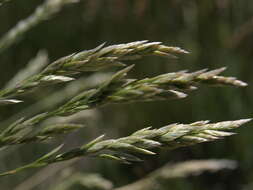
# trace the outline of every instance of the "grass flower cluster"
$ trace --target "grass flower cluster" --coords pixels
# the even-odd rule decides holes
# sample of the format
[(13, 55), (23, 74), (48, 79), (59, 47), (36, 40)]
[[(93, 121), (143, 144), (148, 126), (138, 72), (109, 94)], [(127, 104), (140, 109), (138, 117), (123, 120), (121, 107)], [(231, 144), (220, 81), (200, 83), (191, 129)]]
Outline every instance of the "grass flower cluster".
[[(155, 77), (142, 79), (135, 79), (127, 78), (127, 73), (132, 69), (134, 65), (126, 66), (122, 61), (139, 59), (148, 56), (161, 56), (173, 58), (178, 54), (186, 54), (188, 52), (180, 48), (167, 46), (159, 42), (138, 41), (130, 43), (115, 45), (105, 47), (103, 44), (93, 49), (72, 54), (57, 60), (44, 68), (35, 69), (34, 75), (28, 76), (26, 73), (27, 78), (21, 77), (19, 82), (15, 81), (4, 89), (0, 91), (0, 105), (20, 103), (21, 101), (12, 98), (27, 93), (42, 86), (53, 85), (59, 83), (65, 83), (76, 79), (74, 77), (81, 73), (88, 72), (94, 72), (113, 67), (125, 67), (94, 88), (80, 92), (65, 103), (48, 112), (40, 113), (30, 118), (22, 118), (6, 127), (0, 134), (0, 146), (4, 147), (12, 145), (44, 141), (62, 134), (66, 134), (83, 127), (83, 125), (71, 123), (55, 124), (44, 126), (43, 122), (48, 119), (57, 116), (69, 116), (81, 111), (111, 104), (128, 103), (142, 101), (153, 101), (185, 98), (193, 90), (195, 90), (202, 85), (215, 86), (224, 86), (245, 87), (247, 84), (233, 77), (219, 76), (226, 68), (222, 68), (209, 71), (205, 69), (194, 72), (182, 71), (159, 75)], [(136, 132), (129, 136), (117, 139), (104, 140), (103, 135), (87, 144), (75, 149), (62, 153), (58, 153), (61, 146), (30, 164), (24, 166), (1, 174), (2, 176), (16, 173), (25, 169), (45, 166), (54, 163), (72, 159), (77, 157), (90, 156), (107, 158), (119, 161), (125, 163), (129, 163), (135, 161), (141, 161), (138, 155), (143, 154), (154, 155), (153, 148), (162, 148), (173, 149), (184, 146), (188, 146), (204, 142), (216, 140), (234, 134), (228, 131), (250, 121), (250, 118), (245, 120), (229, 121), (210, 124), (206, 121), (201, 121), (190, 124), (173, 124), (157, 129), (145, 128)]]
[[(57, 125), (49, 127), (51, 132), (48, 134), (48, 127), (37, 127), (41, 122), (51, 117), (58, 116), (68, 116), (76, 113), (82, 110), (90, 109), (114, 103), (124, 103), (142, 101), (154, 101), (161, 100), (178, 99), (187, 97), (187, 93), (195, 89), (202, 84), (214, 86), (225, 85), (240, 87), (246, 86), (247, 84), (232, 77), (218, 76), (225, 68), (210, 71), (202, 70), (196, 72), (190, 73), (186, 71), (181, 71), (173, 73), (162, 74), (152, 78), (147, 78), (139, 80), (135, 79), (127, 79), (125, 75), (133, 68), (133, 64), (121, 70), (96, 88), (91, 89), (80, 93), (66, 103), (52, 111), (39, 114), (28, 119), (21, 119), (11, 125), (4, 130), (0, 137), (0, 146), (18, 144), (44, 140), (50, 138), (55, 135), (65, 133), (67, 127), (69, 131), (77, 129), (80, 125), (67, 124), (61, 127)], [(109, 61), (113, 57), (118, 60), (113, 63), (117, 65), (119, 60), (140, 58), (149, 54), (147, 53), (156, 54), (155, 52), (172, 53), (185, 53), (186, 51), (179, 48), (165, 46), (160, 43), (147, 43), (146, 41), (136, 42), (111, 46), (104, 48), (101, 47), (79, 53), (74, 58), (73, 55), (62, 58), (51, 64), (38, 75), (32, 76), (20, 83), (21, 85), (15, 86), (8, 90), (2, 90), (3, 94), (19, 93), (21, 91), (25, 91), (27, 86), (30, 88), (37, 88), (44, 80), (51, 81), (50, 85), (55, 84), (52, 82), (66, 82), (67, 75), (74, 74), (84, 71), (95, 71), (103, 68), (112, 66), (112, 62), (100, 64), (97, 69), (95, 66), (100, 58), (106, 61), (109, 56)], [(7, 99), (3, 99), (1, 103), (14, 103), (20, 100)], [(55, 75), (60, 71), (64, 75)], [(93, 69), (90, 65), (94, 64)], [(79, 62), (76, 60), (84, 60)], [(66, 67), (67, 64), (71, 66)]]
[[(237, 128), (251, 120), (252, 119), (243, 119), (245, 120), (227, 121), (209, 124), (208, 121), (201, 121), (190, 124), (173, 124), (157, 129), (145, 128), (136, 132), (129, 136), (117, 139), (103, 140), (105, 135), (103, 135), (80, 147), (63, 153), (58, 153), (62, 146), (58, 147), (49, 153), (43, 156), (37, 160), (29, 164), (19, 168), (0, 174), (0, 176), (13, 174), (29, 168), (35, 168), (45, 166), (54, 163), (69, 160), (75, 158), (88, 156), (105, 158), (115, 160), (124, 163), (128, 163), (142, 161), (137, 155), (155, 155), (156, 153), (152, 151), (152, 149), (161, 148), (173, 149), (184, 146), (190, 146), (199, 143), (217, 140), (234, 134), (236, 134), (228, 131)], [(49, 134), (52, 131), (48, 130)]]
[[(193, 95), (192, 91), (197, 91), (204, 86), (209, 88), (218, 87), (244, 88), (249, 84), (236, 78), (224, 74), (226, 67), (214, 69), (204, 69), (192, 71), (184, 70), (159, 74), (147, 78), (130, 77), (130, 74), (138, 60), (152, 56), (173, 59), (187, 55), (191, 53), (179, 47), (171, 46), (161, 42), (151, 42), (146, 40), (132, 42), (113, 45), (102, 44), (92, 49), (75, 52), (50, 62), (47, 50), (39, 50), (37, 55), (11, 79), (0, 88), (0, 106), (3, 111), (6, 107), (18, 108), (10, 117), (7, 108), (0, 125), (0, 149), (5, 157), (22, 146), (27, 147), (33, 142), (37, 152), (37, 144), (50, 144), (52, 139), (57, 143), (56, 148), (52, 149), (28, 163), (13, 167), (9, 166), (0, 170), (0, 177), (13, 175), (34, 168), (45, 168), (23, 182), (14, 189), (17, 190), (29, 190), (42, 183), (46, 178), (50, 178), (60, 170), (67, 169), (78, 160), (87, 158), (98, 159), (107, 159), (124, 164), (129, 164), (143, 162), (146, 157), (157, 155), (161, 149), (169, 151), (182, 147), (187, 147), (201, 143), (219, 140), (236, 134), (233, 130), (239, 128), (253, 119), (241, 119), (230, 121), (224, 121), (212, 123), (206, 120), (185, 124), (180, 122), (171, 124), (158, 128), (148, 127), (136, 130), (129, 135), (108, 137), (102, 133), (111, 134), (106, 125), (112, 125), (112, 121), (101, 122), (103, 113), (100, 108), (115, 104), (134, 104), (138, 102), (167, 101), (176, 101)], [(53, 186), (52, 190), (57, 189), (76, 189), (76, 184), (85, 189), (124, 190), (140, 190), (167, 189), (167, 181), (199, 174), (205, 171), (214, 172), (225, 169), (234, 169), (238, 166), (235, 161), (223, 159), (219, 160), (212, 159), (208, 160), (196, 160), (173, 164), (169, 163), (133, 183), (114, 188), (114, 183), (106, 179), (101, 175), (81, 172), (74, 169), (64, 174), (66, 180), (58, 186)], [(45, 0), (28, 17), (18, 21), (16, 25), (0, 37), (0, 56), (12, 46), (20, 41), (27, 35), (28, 31), (59, 13), (67, 6), (82, 1), (76, 0)], [(92, 138), (90, 133), (83, 135), (81, 144), (69, 146), (65, 137), (73, 132), (79, 132), (71, 135), (80, 135), (84, 127), (90, 127), (90, 125), (103, 126), (106, 131), (97, 133), (98, 138)], [(81, 9), (83, 10), (91, 8), (95, 13), (99, 3), (91, 1)], [(7, 0), (0, 0), (0, 10), (6, 6), (15, 1)], [(142, 3), (137, 5), (143, 12), (148, 3)], [(24, 48), (20, 55), (26, 57), (28, 51)], [(89, 16), (82, 14), (81, 22)], [(101, 9), (107, 6), (106, 2), (101, 4)], [(121, 3), (122, 8), (129, 4)], [(187, 15), (193, 11), (186, 11)], [(187, 23), (192, 19), (185, 19)], [(127, 123), (127, 127), (133, 124)], [(10, 158), (10, 164), (14, 163)], [(70, 44), (76, 42), (71, 40)], [(47, 27), (51, 30), (55, 28)], [(99, 132), (95, 128), (94, 132)], [(65, 148), (64, 143), (68, 144)], [(201, 10), (201, 6), (197, 7)]]

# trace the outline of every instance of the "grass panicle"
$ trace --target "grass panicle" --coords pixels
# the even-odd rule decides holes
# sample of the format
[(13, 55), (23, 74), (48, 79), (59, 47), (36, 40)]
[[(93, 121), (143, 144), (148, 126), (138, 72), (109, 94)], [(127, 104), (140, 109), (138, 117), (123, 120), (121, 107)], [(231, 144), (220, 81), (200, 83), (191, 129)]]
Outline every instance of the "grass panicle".
[(45, 166), (54, 163), (69, 160), (75, 158), (88, 156), (105, 158), (115, 160), (124, 163), (128, 163), (140, 161), (139, 155), (153, 155), (157, 154), (152, 149), (159, 148), (166, 148), (170, 150), (186, 146), (190, 146), (195, 144), (217, 140), (227, 136), (233, 135), (234, 133), (229, 131), (237, 128), (251, 120), (252, 119), (241, 119), (243, 120), (230, 121), (226, 121), (215, 123), (210, 123), (207, 121), (201, 121), (190, 124), (173, 124), (157, 129), (145, 128), (138, 131), (129, 136), (117, 139), (104, 140), (104, 135), (103, 135), (88, 143), (78, 148), (73, 149), (64, 153), (57, 153), (61, 149), (61, 145), (49, 153), (43, 156), (37, 160), (27, 165), (7, 172), (1, 173), (0, 176), (10, 175), (29, 168), (35, 168)]
[(22, 94), (26, 93), (42, 86), (52, 85), (56, 83), (62, 83), (74, 80), (73, 76), (79, 73), (83, 72), (94, 71), (98, 71), (107, 68), (117, 66), (125, 66), (121, 61), (139, 59), (145, 56), (152, 56), (152, 55), (172, 57), (172, 54), (184, 54), (189, 52), (177, 47), (172, 47), (166, 46), (159, 42), (137, 41), (137, 42), (115, 45), (104, 47), (103, 48), (104, 44), (101, 45), (94, 49), (80, 52), (81, 53), (75, 53), (57, 60), (51, 64), (48, 65), (43, 71), (24, 80), (14, 87), (5, 89), (0, 92), (0, 97), (3, 99), (9, 97), (13, 97)]
[(79, 94), (71, 100), (54, 112), (54, 114), (58, 115), (63, 116), (69, 115), (77, 112), (81, 110), (92, 108), (106, 104), (115, 103), (122, 103), (144, 101), (152, 101), (174, 99), (178, 99), (185, 98), (190, 90), (196, 89), (200, 84), (205, 84), (218, 86), (221, 85), (229, 85), (239, 87), (243, 87), (247, 85), (246, 83), (236, 79), (237, 78), (218, 76), (218, 75), (223, 69), (214, 70), (205, 72), (205, 70), (203, 70), (191, 73), (188, 73), (184, 71), (180, 72), (163, 74), (152, 78), (148, 78), (140, 80), (134, 79), (127, 79), (125, 78), (128, 72), (132, 69), (133, 65), (120, 71), (113, 76), (98, 88), (89, 90)]
[[(2, 158), (17, 150), (19, 144), (41, 143), (83, 128), (85, 124), (105, 124), (99, 121), (100, 116), (98, 108), (112, 104), (119, 104), (156, 101), (177, 100), (185, 98), (193, 91), (203, 86), (214, 87), (218, 86), (247, 87), (247, 83), (230, 76), (221, 76), (226, 69), (225, 67), (212, 70), (204, 69), (191, 72), (186, 70), (161, 74), (151, 77), (139, 79), (127, 77), (135, 64), (129, 66), (128, 63), (150, 56), (154, 56), (174, 59), (178, 56), (189, 54), (189, 52), (181, 48), (166, 45), (161, 42), (151, 42), (146, 40), (110, 45), (102, 44), (92, 49), (73, 53), (58, 59), (50, 63), (46, 50), (41, 51), (21, 70), (0, 89), (0, 106), (4, 106), (21, 103), (25, 100), (24, 96), (36, 90), (46, 91), (39, 95), (35, 93), (33, 99), (37, 102), (29, 106), (17, 107), (18, 113), (0, 122), (1, 129), (0, 134), (0, 149), (3, 153)], [(147, 156), (156, 155), (159, 149), (173, 150), (182, 147), (191, 146), (200, 143), (215, 141), (236, 134), (233, 130), (251, 121), (251, 119), (241, 119), (232, 121), (225, 121), (214, 123), (207, 121), (200, 121), (188, 124), (175, 123), (159, 128), (148, 127), (138, 130), (130, 135), (119, 138), (105, 138), (105, 135), (101, 135), (94, 139), (74, 148), (63, 149), (63, 143), (46, 154), (39, 157), (34, 161), (15, 169), (0, 173), (0, 177), (11, 175), (33, 168), (39, 168), (62, 162), (62, 167), (49, 168), (20, 183), (15, 189), (20, 190), (24, 189), (29, 190), (42, 183), (46, 178), (50, 178), (58, 172), (82, 158), (108, 159), (125, 164), (140, 162)], [(187, 177), (193, 175), (198, 175), (205, 171), (215, 172), (224, 169), (234, 169), (238, 166), (234, 160), (196, 160), (175, 164), (169, 163), (134, 183), (120, 187), (114, 188), (112, 182), (97, 174), (74, 173), (75, 169), (63, 174), (60, 179), (65, 178), (63, 183), (54, 189), (76, 189), (78, 184), (84, 189), (123, 190), (140, 190), (167, 189), (167, 180)], [(44, 0), (28, 17), (21, 20), (12, 28), (0, 37), (0, 55), (4, 54), (9, 48), (20, 41), (30, 30), (59, 13), (64, 7), (82, 1), (78, 0)], [(84, 9), (91, 8), (92, 12), (82, 14), (82, 18), (78, 19), (75, 23), (94, 20), (89, 17), (102, 8), (99, 3), (91, 1), (82, 5)], [(149, 7), (145, 5), (133, 4), (134, 12), (139, 17)], [(24, 48), (21, 54), (21, 58), (7, 59), (21, 62), (31, 53), (30, 48)], [(4, 9), (7, 4), (15, 1), (8, 0), (0, 0), (0, 8)], [(99, 73), (107, 69), (120, 69), (114, 73)], [(125, 3), (118, 5), (113, 2), (113, 7), (127, 7)], [(192, 11), (186, 11), (186, 15), (197, 15)], [(4, 110), (3, 118), (11, 110)], [(200, 44), (190, 41), (192, 47)], [(202, 4), (196, 10), (201, 9)], [(124, 14), (128, 10), (124, 8)], [(13, 187), (15, 183), (8, 186)], [(189, 19), (185, 20), (189, 24)], [(57, 88), (48, 88), (53, 86)]]
[[(72, 132), (83, 127), (84, 127), (84, 125), (71, 123), (66, 123), (52, 124), (48, 126), (43, 126), (41, 130), (41, 128), (37, 129), (33, 127), (27, 127), (26, 122), (25, 122), (21, 124), (19, 123), (14, 123), (19, 126), (17, 128), (13, 126), (3, 131), (0, 135), (0, 145), (1, 147), (9, 145), (13, 145), (25, 143), (38, 142), (44, 141), (63, 134), (67, 134)], [(22, 122), (22, 120), (19, 121)], [(12, 129), (14, 130), (9, 130)]]
[[(28, 140), (20, 135), (24, 132), (22, 131), (36, 130), (39, 123), (51, 117), (58, 116), (68, 116), (83, 110), (94, 108), (108, 104), (117, 103), (122, 103), (144, 101), (153, 101), (185, 98), (189, 90), (196, 89), (200, 84), (223, 85), (244, 86), (247, 84), (232, 77), (222, 77), (226, 80), (220, 80), (220, 76), (216, 76), (225, 69), (224, 68), (211, 71), (203, 70), (191, 73), (184, 71), (173, 73), (163, 74), (155, 77), (138, 80), (134, 79), (126, 79), (127, 73), (132, 69), (133, 65), (132, 65), (116, 73), (109, 79), (96, 88), (82, 92), (70, 100), (68, 102), (52, 111), (37, 115), (29, 119), (20, 121), (9, 126), (0, 138), (0, 146), (10, 145), (30, 142), (38, 140), (46, 139), (48, 138), (28, 138)], [(16, 131), (17, 129), (20, 133), (18, 135), (21, 140), (15, 140), (11, 143), (10, 139), (13, 139), (12, 134), (7, 133), (10, 131)], [(43, 131), (43, 128), (38, 128)]]

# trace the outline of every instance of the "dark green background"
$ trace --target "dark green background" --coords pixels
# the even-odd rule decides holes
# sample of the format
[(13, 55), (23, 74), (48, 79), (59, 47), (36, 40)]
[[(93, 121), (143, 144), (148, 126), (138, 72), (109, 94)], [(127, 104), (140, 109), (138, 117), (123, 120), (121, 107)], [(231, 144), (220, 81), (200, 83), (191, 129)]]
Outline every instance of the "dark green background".
[[(252, 107), (253, 101), (252, 94), (253, 84), (252, 66), (253, 50), (253, 0), (239, 0), (184, 0), (138, 0), (84, 0), (79, 3), (65, 7), (62, 11), (49, 20), (43, 22), (25, 34), (20, 41), (7, 50), (0, 54), (0, 85), (1, 87), (41, 49), (47, 49), (51, 61), (74, 52), (92, 48), (104, 42), (108, 44), (124, 43), (139, 40), (161, 41), (167, 45), (179, 46), (190, 51), (189, 55), (180, 57), (177, 61), (160, 58), (146, 58), (140, 61), (135, 61), (136, 66), (129, 76), (140, 78), (186, 69), (192, 71), (205, 68), (214, 69), (225, 66), (229, 68), (223, 74), (227, 76), (234, 76), (250, 84), (245, 88), (210, 88), (204, 87), (193, 93), (184, 100), (109, 106), (99, 109), (100, 121), (98, 125), (94, 127), (95, 132), (88, 134), (93, 126), (89, 126), (78, 134), (68, 137), (68, 141), (75, 145), (79, 145), (92, 139), (98, 134), (107, 133), (109, 137), (122, 137), (146, 126), (160, 127), (173, 122), (181, 122), (188, 123), (200, 120), (210, 120), (214, 122), (252, 117)], [(240, 168), (235, 171), (220, 172), (216, 174), (208, 174), (198, 177), (192, 177), (176, 184), (171, 184), (171, 189), (213, 189), (217, 190), (246, 189), (251, 189), (250, 185), (253, 180), (253, 140), (252, 136), (253, 130), (252, 123), (238, 130), (238, 135), (219, 141), (176, 150), (172, 152), (163, 151), (159, 156), (148, 157), (146, 162), (129, 166), (122, 165), (111, 161), (84, 159), (76, 165), (75, 169), (88, 172), (99, 172), (119, 186), (131, 182), (142, 177), (147, 173), (170, 161), (180, 161), (193, 159), (226, 158), (238, 160)], [(0, 7), (0, 35), (3, 35), (19, 21), (30, 15), (37, 6), (44, 1), (35, 0), (14, 0)], [(27, 163), (50, 150), (56, 144), (36, 144), (23, 146), (6, 155), (0, 155), (1, 162), (0, 167), (2, 171)], [(25, 106), (42, 98), (55, 89), (54, 88), (26, 97), (27, 104), (0, 108), (0, 120), (4, 120), (20, 110)], [(20, 174), (0, 179), (0, 189), (11, 189), (34, 174), (38, 170), (31, 170)], [(55, 182), (51, 179), (34, 189), (46, 189)], [(92, 162), (92, 167), (88, 164)]]

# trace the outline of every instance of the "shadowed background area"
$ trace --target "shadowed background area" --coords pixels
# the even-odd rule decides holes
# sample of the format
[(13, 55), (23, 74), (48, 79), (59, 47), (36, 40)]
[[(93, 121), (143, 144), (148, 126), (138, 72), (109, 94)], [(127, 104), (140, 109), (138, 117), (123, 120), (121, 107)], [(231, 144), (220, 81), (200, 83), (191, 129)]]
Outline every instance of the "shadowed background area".
[[(252, 66), (253, 50), (253, 1), (220, 0), (206, 1), (190, 0), (186, 1), (180, 0), (157, 1), (147, 0), (134, 1), (130, 0), (80, 0), (80, 2), (65, 6), (51, 17), (35, 26), (28, 31), (14, 44), (0, 53), (0, 86), (4, 87), (9, 80), (43, 49), (50, 62), (71, 53), (93, 48), (104, 42), (108, 45), (135, 41), (139, 40), (160, 41), (167, 45), (181, 47), (188, 50), (191, 54), (180, 56), (177, 60), (155, 57), (149, 57), (131, 62), (136, 64), (135, 68), (129, 73), (131, 77), (140, 79), (174, 71), (185, 70), (193, 71), (206, 68), (213, 69), (227, 67), (224, 75), (237, 77), (250, 85), (245, 88), (207, 88), (203, 87), (185, 99), (168, 101), (112, 105), (79, 113), (73, 118), (67, 118), (87, 124), (85, 128), (49, 143), (39, 143), (16, 146), (0, 153), (0, 169), (4, 171), (27, 163), (37, 158), (50, 150), (62, 141), (66, 144), (66, 148), (74, 147), (84, 143), (104, 133), (113, 138), (125, 136), (144, 127), (152, 126), (156, 128), (172, 123), (189, 123), (200, 120), (210, 120), (214, 122), (252, 117), (252, 109), (253, 101), (252, 96), (253, 84)], [(82, 172), (87, 173), (99, 173), (108, 180), (112, 181), (116, 187), (128, 184), (144, 177), (149, 173), (169, 162), (176, 162), (197, 159), (224, 158), (238, 161), (238, 169), (231, 171), (220, 171), (214, 174), (206, 173), (199, 176), (192, 176), (182, 179), (165, 181), (166, 185), (172, 189), (210, 189), (214, 190), (243, 189), (247, 190), (253, 188), (253, 153), (252, 149), (253, 141), (252, 135), (253, 129), (249, 123), (247, 127), (236, 130), (239, 134), (223, 140), (170, 151), (161, 151), (159, 155), (145, 157), (145, 162), (129, 165), (124, 165), (111, 161), (86, 158), (76, 162), (50, 166), (41, 170), (34, 169), (12, 176), (0, 178), (1, 189), (14, 189), (18, 190), (37, 189), (65, 189), (56, 186), (75, 174), (78, 180)], [(49, 101), (44, 100), (65, 85), (59, 85), (34, 92), (24, 97), (25, 103), (0, 107), (1, 128), (22, 116), (30, 116), (42, 111), (46, 111), (56, 99), (67, 96), (63, 93), (57, 95)], [(32, 14), (35, 8), (44, 2), (40, 0), (13, 0), (0, 6), (0, 36), (4, 35), (21, 20)], [(91, 78), (89, 82), (92, 83), (99, 79)], [(72, 187), (76, 189), (85, 189), (85, 187)], [(104, 182), (109, 189), (109, 182)], [(79, 83), (77, 88), (83, 85)]]

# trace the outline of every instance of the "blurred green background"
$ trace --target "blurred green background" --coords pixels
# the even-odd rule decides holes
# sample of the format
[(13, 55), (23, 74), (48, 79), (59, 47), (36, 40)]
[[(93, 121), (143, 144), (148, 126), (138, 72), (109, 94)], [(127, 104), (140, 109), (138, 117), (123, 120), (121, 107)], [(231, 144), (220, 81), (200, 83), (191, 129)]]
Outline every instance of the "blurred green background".
[[(183, 100), (116, 105), (112, 105), (87, 113), (81, 121), (87, 124), (86, 128), (59, 140), (48, 143), (13, 147), (7, 151), (0, 151), (0, 165), (1, 171), (17, 167), (35, 159), (52, 149), (57, 143), (65, 141), (67, 148), (76, 146), (88, 141), (105, 132), (108, 137), (122, 137), (146, 126), (160, 127), (175, 122), (189, 123), (200, 120), (210, 120), (214, 122), (252, 117), (253, 93), (253, 77), (252, 73), (253, 69), (252, 61), (253, 57), (253, 0), (219, 0), (204, 1), (196, 0), (165, 0), (161, 1), (149, 0), (81, 0), (81, 2), (67, 6), (52, 18), (38, 25), (25, 34), (15, 45), (0, 54), (0, 84), (1, 88), (9, 80), (35, 56), (39, 50), (43, 49), (47, 50), (51, 62), (58, 58), (81, 50), (93, 48), (104, 42), (111, 44), (124, 43), (138, 40), (161, 41), (167, 45), (178, 46), (187, 50), (192, 53), (175, 60), (148, 57), (131, 63), (136, 63), (135, 69), (129, 74), (133, 77), (140, 78), (186, 69), (192, 71), (205, 68), (214, 69), (225, 66), (229, 68), (223, 74), (227, 76), (234, 76), (250, 84), (245, 88), (209, 88), (203, 87)], [(168, 189), (201, 189), (226, 190), (253, 189), (253, 142), (251, 124), (236, 131), (240, 134), (220, 141), (179, 149), (171, 152), (163, 151), (158, 155), (153, 157), (147, 157), (145, 162), (126, 166), (115, 162), (95, 159), (84, 159), (74, 164), (72, 170), (82, 172), (99, 172), (106, 178), (114, 182), (115, 186), (127, 184), (143, 177), (148, 173), (158, 168), (166, 163), (194, 159), (225, 158), (237, 160), (240, 166), (236, 171), (221, 172), (188, 178), (175, 184), (169, 182)], [(43, 1), (39, 0), (14, 0), (0, 7), (0, 35), (3, 35), (19, 21), (30, 15)], [(18, 105), (5, 106), (0, 108), (0, 120), (4, 121), (27, 106), (43, 99), (62, 86), (53, 88), (48, 88), (25, 97), (26, 103)], [(23, 182), (38, 174), (40, 170), (31, 170), (13, 176), (0, 178), (0, 189), (13, 189)], [(53, 164), (46, 173), (40, 174), (51, 176), (38, 185), (33, 189), (48, 189), (62, 180), (62, 170), (50, 175), (55, 166)]]

